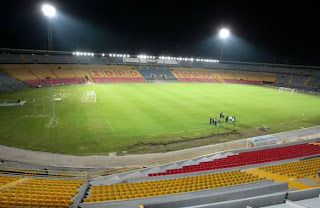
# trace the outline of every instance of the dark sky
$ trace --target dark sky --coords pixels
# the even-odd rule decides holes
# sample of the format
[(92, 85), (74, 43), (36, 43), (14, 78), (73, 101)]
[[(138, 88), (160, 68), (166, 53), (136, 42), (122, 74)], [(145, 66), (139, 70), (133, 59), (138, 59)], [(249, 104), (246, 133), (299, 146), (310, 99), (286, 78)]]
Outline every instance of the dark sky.
[(44, 2), (50, 2), (57, 8), (58, 16), (53, 22), (53, 40), (54, 50), (140, 54), (191, 57), (203, 57), (218, 58), (221, 45), (221, 41), (217, 37), (218, 30), (223, 26), (229, 27), (233, 35), (225, 43), (225, 49), (224, 58), (228, 60), (311, 65), (320, 65), (319, 53), (320, 45), (320, 33), (319, 26), (320, 14), (317, 8), (316, 1), (302, 1), (282, 3), (284, 1), (255, 1), (256, 3), (241, 1), (183, 1), (179, 2), (171, 1), (129, 1), (67, 0), (40, 1), (34, 0), (3, 0), (0, 15), (1, 20), (0, 47), (5, 48), (44, 49), (47, 44), (47, 37), (46, 18), (42, 15), (41, 6)]

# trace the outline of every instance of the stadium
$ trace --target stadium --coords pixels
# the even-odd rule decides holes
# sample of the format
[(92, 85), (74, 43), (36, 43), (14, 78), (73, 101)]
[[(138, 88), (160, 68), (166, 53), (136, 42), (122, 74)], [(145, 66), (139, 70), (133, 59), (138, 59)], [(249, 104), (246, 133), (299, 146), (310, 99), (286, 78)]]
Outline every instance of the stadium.
[[(244, 208), (319, 207), (320, 178), (320, 67), (302, 65), (222, 60), (223, 49), (218, 59), (194, 55), (181, 57), (156, 55), (143, 53), (139, 54), (78, 51), (52, 51), (52, 34), (48, 33), (48, 50), (0, 48), (0, 203), (0, 207), (79, 207), (156, 208), (169, 207)], [(43, 10), (46, 16), (51, 16), (52, 7)], [(222, 29), (221, 38), (228, 38), (229, 32)]]

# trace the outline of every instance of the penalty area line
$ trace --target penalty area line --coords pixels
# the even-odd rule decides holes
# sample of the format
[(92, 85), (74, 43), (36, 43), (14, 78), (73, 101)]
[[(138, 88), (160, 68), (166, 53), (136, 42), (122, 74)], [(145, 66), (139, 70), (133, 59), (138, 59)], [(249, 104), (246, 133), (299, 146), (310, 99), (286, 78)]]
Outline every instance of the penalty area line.
[(118, 136), (117, 134), (111, 125), (109, 121), (102, 111), (100, 107), (97, 103), (95, 103), (100, 112), (104, 118), (105, 120), (108, 124), (115, 135)]

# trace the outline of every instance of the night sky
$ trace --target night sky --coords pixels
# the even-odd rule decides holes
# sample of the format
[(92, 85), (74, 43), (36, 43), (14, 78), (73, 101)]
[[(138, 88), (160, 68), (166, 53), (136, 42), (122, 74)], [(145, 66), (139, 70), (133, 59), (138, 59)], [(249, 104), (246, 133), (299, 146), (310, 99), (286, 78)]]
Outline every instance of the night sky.
[(317, 8), (316, 1), (302, 1), (283, 3), (279, 1), (254, 1), (257, 3), (246, 3), (242, 0), (235, 3), (231, 1), (184, 1), (180, 2), (170, 1), (103, 1), (63, 0), (47, 1), (25, 0), (3, 0), (0, 15), (1, 19), (0, 48), (46, 49), (47, 41), (47, 34), (46, 19), (41, 12), (41, 5), (46, 2), (55, 6), (58, 12), (57, 18), (53, 22), (53, 44), (54, 50), (63, 51), (76, 51), (156, 55), (173, 56), (218, 58), (221, 45), (221, 39), (217, 38), (218, 30), (224, 26), (231, 30), (232, 36), (225, 43), (225, 51), (224, 56), (225, 60), (311, 65), (320, 65), (319, 53), (320, 45), (320, 33), (319, 26), (320, 14)]

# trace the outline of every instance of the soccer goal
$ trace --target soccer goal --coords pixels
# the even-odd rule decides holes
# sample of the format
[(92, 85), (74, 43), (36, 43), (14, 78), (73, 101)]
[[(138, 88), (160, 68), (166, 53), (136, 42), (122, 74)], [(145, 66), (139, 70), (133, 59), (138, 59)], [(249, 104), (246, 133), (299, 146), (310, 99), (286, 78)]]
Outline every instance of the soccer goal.
[(283, 91), (290, 92), (292, 94), (297, 93), (297, 89), (293, 88), (291, 88), (279, 87), (279, 92), (285, 92)]
[(87, 103), (88, 102), (96, 102), (96, 93), (93, 91), (84, 91), (83, 94), (83, 101)]

